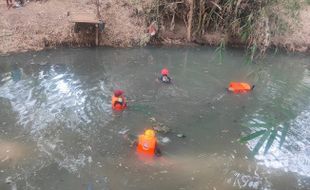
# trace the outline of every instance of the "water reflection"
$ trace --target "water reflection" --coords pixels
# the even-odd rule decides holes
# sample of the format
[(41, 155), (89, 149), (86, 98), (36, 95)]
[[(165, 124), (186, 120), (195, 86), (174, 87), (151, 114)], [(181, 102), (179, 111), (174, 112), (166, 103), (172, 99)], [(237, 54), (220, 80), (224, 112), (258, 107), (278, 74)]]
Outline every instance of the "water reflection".
[[(310, 151), (309, 147), (310, 143), (308, 138), (309, 134), (308, 126), (310, 113), (308, 95), (310, 92), (309, 78), (310, 78), (308, 71), (301, 65), (297, 66), (290, 65), (287, 70), (281, 70), (280, 76), (275, 74), (270, 75), (270, 77), (276, 77), (276, 79), (269, 79), (264, 81), (266, 88), (261, 97), (261, 106), (253, 113), (244, 117), (245, 125), (252, 128), (252, 132), (262, 129), (261, 127), (280, 129), (277, 133), (275, 142), (272, 145), (267, 154), (264, 154), (264, 148), (260, 149), (259, 154), (254, 157), (258, 160), (258, 164), (270, 168), (282, 170), (286, 172), (292, 172), (305, 177), (309, 177), (309, 168), (310, 170), (309, 159)], [(281, 148), (281, 138), (286, 127), (288, 127), (288, 133), (285, 139), (284, 145)], [(255, 139), (247, 144), (252, 151), (259, 140)], [(287, 77), (290, 72), (290, 76), (294, 76), (293, 79)], [(262, 147), (266, 146), (266, 141)], [(291, 71), (293, 70), (297, 73)]]
[[(294, 172), (300, 175), (309, 177), (310, 162), (309, 158), (310, 154), (310, 150), (309, 147), (310, 143), (308, 137), (310, 134), (308, 129), (308, 125), (310, 121), (310, 113), (308, 110), (303, 112), (295, 119), (291, 123), (290, 130), (285, 143), (282, 149), (279, 148), (279, 140), (276, 144), (275, 142), (266, 156), (261, 152), (256, 157), (260, 162), (258, 163), (269, 167), (277, 169), (281, 169), (287, 172)], [(253, 148), (255, 142), (249, 144), (249, 146)]]

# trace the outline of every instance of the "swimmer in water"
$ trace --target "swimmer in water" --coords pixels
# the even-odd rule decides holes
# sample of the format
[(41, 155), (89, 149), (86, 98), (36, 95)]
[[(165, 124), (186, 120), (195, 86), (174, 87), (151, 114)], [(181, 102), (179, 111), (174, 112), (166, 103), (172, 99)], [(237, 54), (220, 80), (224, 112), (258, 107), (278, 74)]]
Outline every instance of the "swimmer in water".
[(163, 83), (170, 84), (171, 82), (171, 78), (169, 76), (169, 70), (165, 68), (161, 70), (161, 75), (158, 79), (159, 81)]
[(145, 133), (138, 136), (131, 134), (127, 134), (123, 135), (124, 139), (129, 141), (131, 147), (135, 147), (136, 148), (136, 152), (139, 156), (143, 156), (151, 158), (155, 156), (159, 157), (160, 155), (161, 157), (161, 151), (158, 146), (157, 139), (155, 133), (156, 132), (152, 129), (148, 129), (143, 132)]
[(111, 103), (112, 105), (112, 109), (118, 111), (122, 111), (127, 108), (126, 98), (125, 98), (123, 94), (124, 92), (121, 90), (115, 90), (113, 94)]
[(151, 157), (157, 156), (161, 156), (161, 152), (159, 148), (158, 149), (157, 139), (155, 133), (156, 132), (152, 129), (149, 129), (145, 130), (144, 134), (140, 135), (139, 136), (136, 142), (137, 147), (136, 150), (139, 155), (143, 155)]

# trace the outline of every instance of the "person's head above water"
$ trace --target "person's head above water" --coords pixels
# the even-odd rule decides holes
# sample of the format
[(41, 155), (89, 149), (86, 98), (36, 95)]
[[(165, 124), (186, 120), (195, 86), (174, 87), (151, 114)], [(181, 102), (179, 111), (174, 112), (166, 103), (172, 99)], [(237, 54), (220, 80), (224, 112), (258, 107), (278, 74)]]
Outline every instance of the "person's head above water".
[(155, 131), (151, 129), (147, 129), (144, 133), (145, 137), (150, 139), (155, 137)]
[(161, 75), (165, 75), (168, 76), (169, 74), (169, 70), (167, 68), (163, 68), (161, 71)]
[(122, 95), (123, 95), (124, 91), (120, 90), (114, 90), (114, 96), (118, 97)]

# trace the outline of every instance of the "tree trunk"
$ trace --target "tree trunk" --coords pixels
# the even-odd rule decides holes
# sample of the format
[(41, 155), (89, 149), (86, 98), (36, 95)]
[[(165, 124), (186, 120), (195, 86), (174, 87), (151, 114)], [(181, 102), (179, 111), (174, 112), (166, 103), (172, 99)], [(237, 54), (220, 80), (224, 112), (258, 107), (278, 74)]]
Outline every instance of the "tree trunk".
[(194, 0), (189, 0), (190, 9), (188, 13), (188, 19), (187, 34), (187, 41), (190, 42), (192, 41), (192, 27), (193, 17), (194, 9), (193, 11), (194, 7)]
[(99, 0), (96, 0), (96, 6), (97, 12), (96, 10), (97, 14), (96, 15), (99, 20), (101, 18), (100, 11), (100, 4)]

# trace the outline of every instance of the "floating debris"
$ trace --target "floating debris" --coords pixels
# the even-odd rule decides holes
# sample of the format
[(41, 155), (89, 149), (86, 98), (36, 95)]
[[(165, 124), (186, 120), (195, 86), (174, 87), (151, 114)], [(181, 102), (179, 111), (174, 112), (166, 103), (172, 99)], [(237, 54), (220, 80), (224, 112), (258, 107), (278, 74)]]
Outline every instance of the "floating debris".
[(187, 136), (183, 135), (185, 134), (179, 133), (178, 132), (177, 137), (181, 138), (185, 138)]
[(10, 176), (6, 178), (5, 181), (6, 184), (10, 184), (14, 181), (12, 181), (12, 177)]
[(162, 125), (163, 126), (159, 125), (154, 126), (152, 128), (156, 131), (160, 133), (164, 133), (165, 134), (171, 131), (170, 128), (166, 127), (168, 126)]
[(88, 162), (91, 163), (92, 163), (92, 157), (90, 155), (88, 158)]
[(153, 117), (152, 117), (148, 119), (152, 122), (156, 122), (156, 119)]
[(167, 133), (171, 131), (169, 127), (165, 126), (164, 124), (159, 122), (153, 117), (149, 118), (149, 119), (151, 122), (153, 126), (152, 125), (153, 130), (155, 130), (157, 132), (166, 134)]
[(125, 129), (120, 130), (118, 133), (123, 135), (127, 133), (129, 130), (128, 128), (123, 128)]
[(163, 137), (161, 140), (162, 143), (166, 143), (165, 144), (170, 142), (171, 140), (167, 137)]

